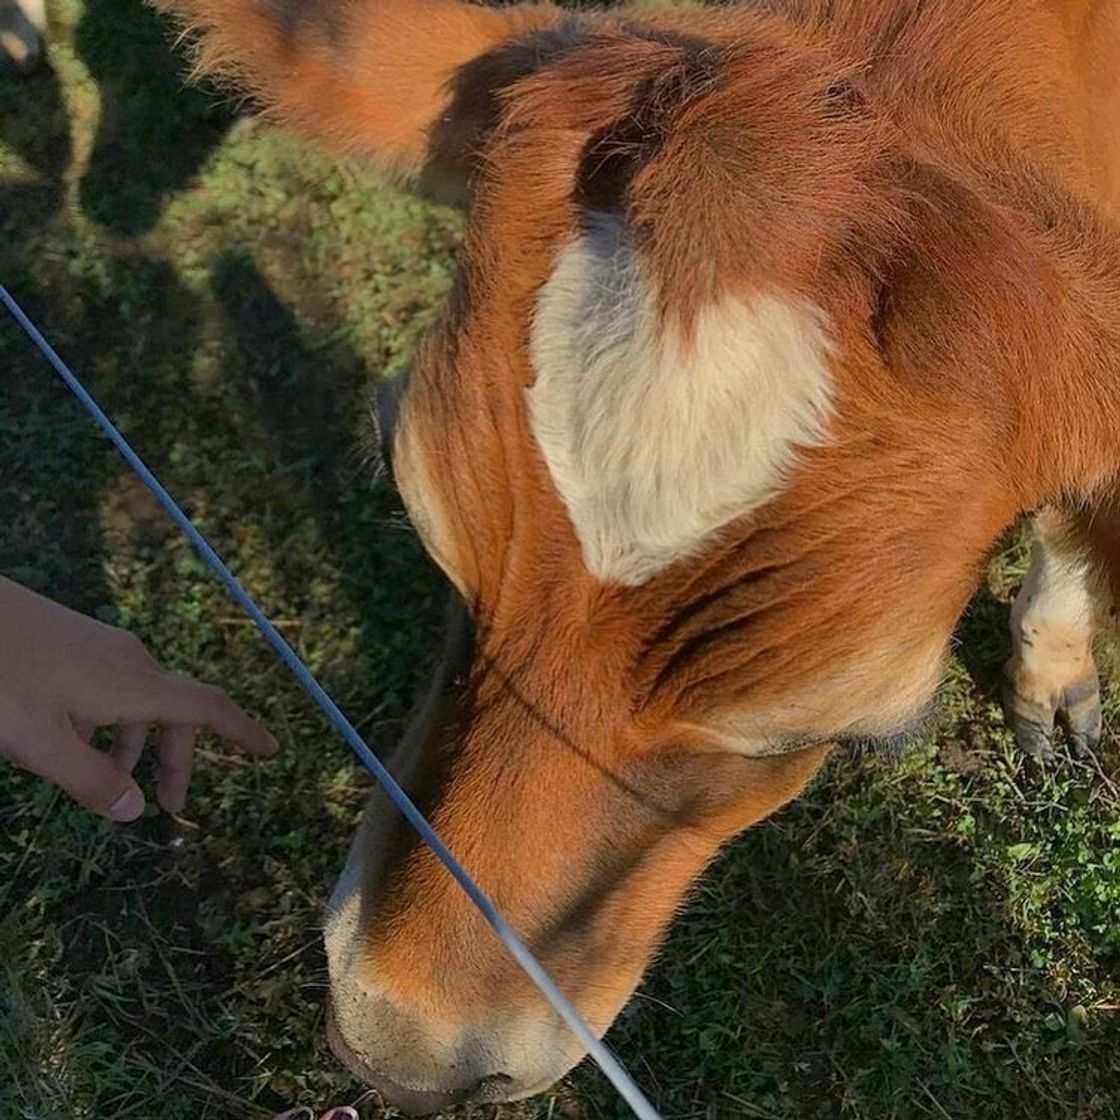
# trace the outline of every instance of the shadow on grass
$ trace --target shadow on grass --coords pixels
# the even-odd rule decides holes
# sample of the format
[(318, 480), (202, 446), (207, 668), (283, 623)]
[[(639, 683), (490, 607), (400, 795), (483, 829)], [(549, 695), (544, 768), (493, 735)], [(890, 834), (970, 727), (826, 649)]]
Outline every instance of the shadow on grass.
[(63, 175), (70, 162), (72, 145), (69, 124), (58, 78), (53, 69), (45, 62), (32, 75), (18, 76), (0, 69), (0, 143), (18, 156), (27, 166), (32, 175), (0, 179), (0, 281), (10, 285), (18, 278), (21, 251), (37, 238), (62, 206), (64, 195)]
[[(311, 511), (361, 630), (361, 657), (353, 669), (373, 673), (382, 688), (352, 677), (344, 665), (331, 670), (338, 687), (361, 694), (364, 704), (399, 722), (411, 708), (415, 691), (424, 685), (430, 669), (415, 657), (418, 641), (437, 651), (447, 589), (409, 528), (393, 485), (385, 479), (375, 484), (374, 467), (362, 458), (363, 441), (368, 438), (367, 404), (373, 379), (363, 360), (342, 344), (309, 337), (257, 267), (245, 257), (227, 256), (218, 263), (212, 287), (230, 325), (232, 360), (224, 366), (223, 376), (247, 415), (263, 428), (270, 458), (284, 478), (282, 500), (294, 502)], [(296, 569), (283, 540), (273, 540), (274, 555), (294, 590), (308, 575)], [(412, 667), (401, 681), (403, 665)]]
[(980, 691), (996, 699), (1000, 696), (1003, 680), (1002, 669), (1011, 654), (1011, 641), (1009, 625), (1010, 607), (995, 597), (987, 586), (981, 586), (973, 598), (958, 625), (956, 635), (958, 645), (957, 656)]
[[(104, 615), (110, 614), (103, 567), (102, 517), (105, 494), (124, 474), (122, 461), (32, 344), (6, 314), (0, 327), (0, 359), (6, 375), (0, 410), (0, 488), (6, 515), (5, 533), (0, 534), (0, 571), (75, 607)], [(162, 393), (174, 391), (175, 376), (168, 377), (168, 356), (189, 348), (192, 301), (168, 265), (139, 256), (112, 262), (96, 281), (36, 262), (33, 238), (20, 252), (5, 254), (5, 275), (14, 296), (104, 407), (127, 430), (138, 417), (138, 402), (158, 402)], [(158, 386), (148, 377), (159, 366)], [(147, 359), (158, 351), (159, 363)], [(149, 447), (158, 459), (162, 449)]]
[(76, 51), (100, 86), (102, 108), (92, 153), (79, 188), (84, 212), (118, 236), (133, 236), (149, 231), (158, 222), (168, 195), (190, 183), (237, 115), (210, 90), (186, 84), (184, 57), (175, 51), (171, 26), (140, 0), (89, 0), (75, 37)]
[[(154, 301), (162, 316), (170, 305), (183, 306), (184, 297), (169, 267), (139, 260), (111, 267), (101, 276), (85, 275), (57, 248), (75, 238), (63, 214), (64, 176), (73, 154), (69, 123), (56, 74), (46, 65), (29, 77), (0, 79), (0, 126), (5, 144), (21, 158), (32, 174), (0, 180), (0, 278), (26, 311), (96, 392), (105, 391), (111, 404), (119, 395), (135, 343), (122, 336), (120, 300)], [(29, 340), (6, 314), (0, 315), (0, 364), (5, 374), (0, 400), (0, 500), (6, 518), (0, 535), (0, 572), (80, 609), (105, 615), (110, 597), (104, 580), (99, 501), (120, 467), (101, 436)], [(101, 370), (117, 371), (115, 376), (99, 378)]]
[[(139, 255), (105, 257), (96, 269), (74, 252), (81, 239), (64, 216), (65, 178), (73, 156), (71, 128), (58, 76), (47, 63), (29, 77), (0, 76), (0, 138), (31, 172), (0, 179), (0, 278), (89, 387), (125, 426), (141, 401), (158, 401), (160, 390), (181, 388), (185, 357), (169, 378), (170, 356), (190, 354), (198, 302), (183, 289), (170, 266)], [(0, 361), (5, 375), (0, 404), (0, 491), (6, 522), (0, 538), (0, 571), (82, 610), (109, 615), (99, 503), (123, 467), (106, 442), (12, 319), (0, 317)], [(104, 78), (102, 122), (90, 168), (83, 183), (83, 200), (116, 231), (137, 232), (155, 222), (166, 191), (186, 181), (223, 132), (198, 94), (189, 111), (166, 112), (179, 92), (181, 66), (167, 48), (166, 28), (137, 0), (103, 0), (86, 7), (77, 43), (92, 72)]]
[(47, 180), (58, 183), (70, 163), (72, 146), (68, 119), (58, 76), (50, 65), (44, 62), (31, 74), (19, 77), (0, 69), (0, 140), (14, 150), (34, 171)]

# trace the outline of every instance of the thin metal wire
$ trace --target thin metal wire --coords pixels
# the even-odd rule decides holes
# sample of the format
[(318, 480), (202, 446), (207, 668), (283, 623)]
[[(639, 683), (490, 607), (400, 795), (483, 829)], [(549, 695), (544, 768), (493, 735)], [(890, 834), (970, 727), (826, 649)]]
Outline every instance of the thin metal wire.
[(449, 849), (328, 694), (241, 585), (203, 535), (198, 530), (2, 284), (0, 301), (184, 534), (290, 670), (385, 791), (388, 797), (450, 872), (510, 953), (561, 1017), (639, 1120), (660, 1120), (659, 1114), (608, 1047), (600, 1040)]

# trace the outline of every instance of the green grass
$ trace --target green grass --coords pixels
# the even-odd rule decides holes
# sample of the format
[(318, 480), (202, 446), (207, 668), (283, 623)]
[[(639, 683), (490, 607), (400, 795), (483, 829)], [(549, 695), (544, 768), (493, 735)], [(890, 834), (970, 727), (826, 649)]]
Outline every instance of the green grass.
[[(456, 214), (424, 207), (269, 131), (236, 128), (228, 108), (183, 87), (157, 22), (131, 0), (59, 0), (48, 73), (24, 84), (0, 80), (0, 278), (16, 292), (368, 737), (387, 745), (398, 733), (437, 647), (442, 591), (391, 494), (375, 484), (360, 455), (364, 389), (401, 368), (448, 282), (461, 225)], [(934, 740), (898, 764), (834, 760), (802, 800), (737, 842), (699, 888), (657, 965), (610, 1039), (670, 1118), (1120, 1117), (1120, 826), (1114, 693), (1098, 767), (1070, 764), (1048, 777), (1017, 757), (995, 702), (998, 667), (1006, 652), (1006, 605), (1025, 562), (1017, 539), (998, 559), (966, 620)], [(134, 628), (166, 664), (223, 683), (282, 738), (284, 758), (264, 767), (205, 748), (184, 821), (153, 815), (130, 829), (97, 822), (33, 779), (0, 769), (0, 1120), (195, 1120), (354, 1100), (360, 1092), (323, 1045), (324, 964), (317, 926), (369, 782), (10, 323), (0, 323), (0, 571), (77, 607)], [(552, 1097), (478, 1116), (622, 1116), (596, 1074), (581, 1069)]]

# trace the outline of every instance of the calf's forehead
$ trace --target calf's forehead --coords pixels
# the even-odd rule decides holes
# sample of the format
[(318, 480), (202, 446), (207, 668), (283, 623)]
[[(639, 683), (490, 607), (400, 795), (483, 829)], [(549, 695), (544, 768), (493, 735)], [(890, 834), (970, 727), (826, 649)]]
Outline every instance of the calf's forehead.
[[(684, 150), (675, 132), (671, 165), (660, 166), (658, 150), (614, 199), (578, 188), (592, 136), (583, 128), (560, 128), (554, 90), (536, 99), (537, 122), (502, 135), (494, 145), (465, 246), (463, 280), (407, 391), (397, 455), (402, 490), (425, 541), (494, 635), (516, 627), (539, 631), (537, 646), (558, 644), (557, 622), (596, 627), (619, 614), (645, 615), (619, 628), (634, 655), (652, 646), (668, 659), (675, 616), (691, 607), (690, 581), (711, 588), (706, 623), (725, 632), (737, 609), (748, 611), (734, 629), (769, 654), (825, 667), (870, 654), (860, 682), (889, 679), (895, 639), (878, 624), (885, 607), (860, 603), (843, 640), (819, 641), (819, 631), (843, 626), (844, 598), (866, 588), (836, 573), (867, 562), (849, 547), (837, 555), (837, 570), (807, 590), (803, 559), (807, 526), (835, 532), (806, 491), (805, 462), (828, 457), (853, 386), (843, 378), (846, 341), (836, 320), (854, 286), (836, 286), (826, 207), (802, 223), (820, 236), (814, 253), (790, 240), (788, 213), (750, 193), (709, 213), (688, 213), (691, 186), (686, 175), (676, 223), (663, 195)], [(798, 613), (765, 612), (718, 591), (748, 570), (758, 520), (796, 491), (803, 524), (769, 528), (773, 597), (797, 603)], [(866, 133), (844, 120), (831, 203), (861, 199), (862, 181), (850, 165), (875, 159)], [(822, 82), (797, 90), (795, 119), (801, 124), (837, 119)], [(927, 691), (940, 655), (940, 631), (932, 645), (903, 641), (911, 674)], [(757, 244), (774, 225), (791, 258), (823, 261), (815, 287), (798, 268), (771, 267), (776, 253)], [(734, 254), (736, 222), (751, 233), (742, 268), (724, 267)], [(837, 518), (854, 529), (871, 507), (849, 498)], [(802, 166), (817, 174), (819, 160), (799, 141), (792, 149)], [(791, 671), (770, 673), (768, 691), (803, 677)], [(780, 159), (769, 150), (761, 167), (772, 178), (780, 174)], [(693, 114), (687, 135), (703, 137), (706, 122)], [(702, 232), (712, 233), (713, 260), (704, 261)], [(729, 671), (741, 694), (756, 679)], [(688, 289), (691, 266), (705, 282)], [(856, 632), (877, 644), (862, 650)], [(873, 699), (874, 688), (847, 692)]]
[[(464, 551), (505, 550), (511, 536), (550, 533), (550, 559), (562, 559), (603, 587), (639, 587), (661, 572), (702, 552), (709, 543), (785, 489), (804, 451), (827, 443), (835, 396), (832, 366), (836, 348), (830, 315), (810, 297), (764, 282), (711, 298), (685, 322), (666, 302), (662, 264), (629, 226), (623, 213), (574, 210), (542, 247), (520, 255), (500, 226), (489, 224), (471, 238), (459, 291), (405, 394), (404, 418), (397, 441), (402, 487), (425, 536), (424, 521), (443, 521), (448, 528), (434, 554), (449, 555), (448, 538), (460, 537)], [(478, 559), (488, 568), (501, 559), (492, 554)], [(559, 546), (575, 543), (575, 559)], [(521, 268), (497, 269), (501, 260)]]
[(656, 263), (639, 253), (618, 214), (588, 214), (582, 230), (566, 242), (534, 305), (529, 333), (533, 383), (527, 394), (533, 439), (579, 539), (584, 567), (602, 583), (640, 586), (661, 571), (698, 553), (723, 529), (780, 493), (801, 449), (825, 442), (832, 397), (828, 316), (806, 299), (765, 287), (739, 297), (727, 296), (700, 309), (688, 332), (663, 312)]

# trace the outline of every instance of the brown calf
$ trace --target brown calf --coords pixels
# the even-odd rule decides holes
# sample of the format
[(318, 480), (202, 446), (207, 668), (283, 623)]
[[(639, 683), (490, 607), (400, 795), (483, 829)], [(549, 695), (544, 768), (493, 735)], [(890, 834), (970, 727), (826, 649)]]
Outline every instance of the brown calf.
[[(1090, 640), (1120, 572), (1116, 482), (1120, 449), (1120, 1), (1105, 0), (772, 0), (717, 10), (637, 7), (568, 15), (547, 4), (490, 9), (450, 0), (162, 0), (197, 35), (199, 68), (248, 89), (280, 121), (405, 180), (470, 188), (470, 226), (457, 288), (399, 397), (391, 440), (396, 478), (420, 535), (458, 591), (446, 665), (400, 754), (402, 774), (451, 846), (597, 1028), (604, 1031), (637, 983), (689, 884), (728, 838), (797, 795), (835, 743), (891, 737), (913, 725), (934, 697), (950, 636), (992, 545), (1021, 514), (1045, 506), (1033, 569), (1016, 606), (1009, 695), (1022, 742), (1045, 754), (1056, 712), (1068, 718), (1075, 745), (1091, 745), (1100, 720)], [(334, 1046), (348, 1063), (408, 1110), (526, 1095), (546, 1087), (581, 1057), (578, 1047), (489, 935), (453, 882), (375, 796), (332, 901), (328, 930)]]

